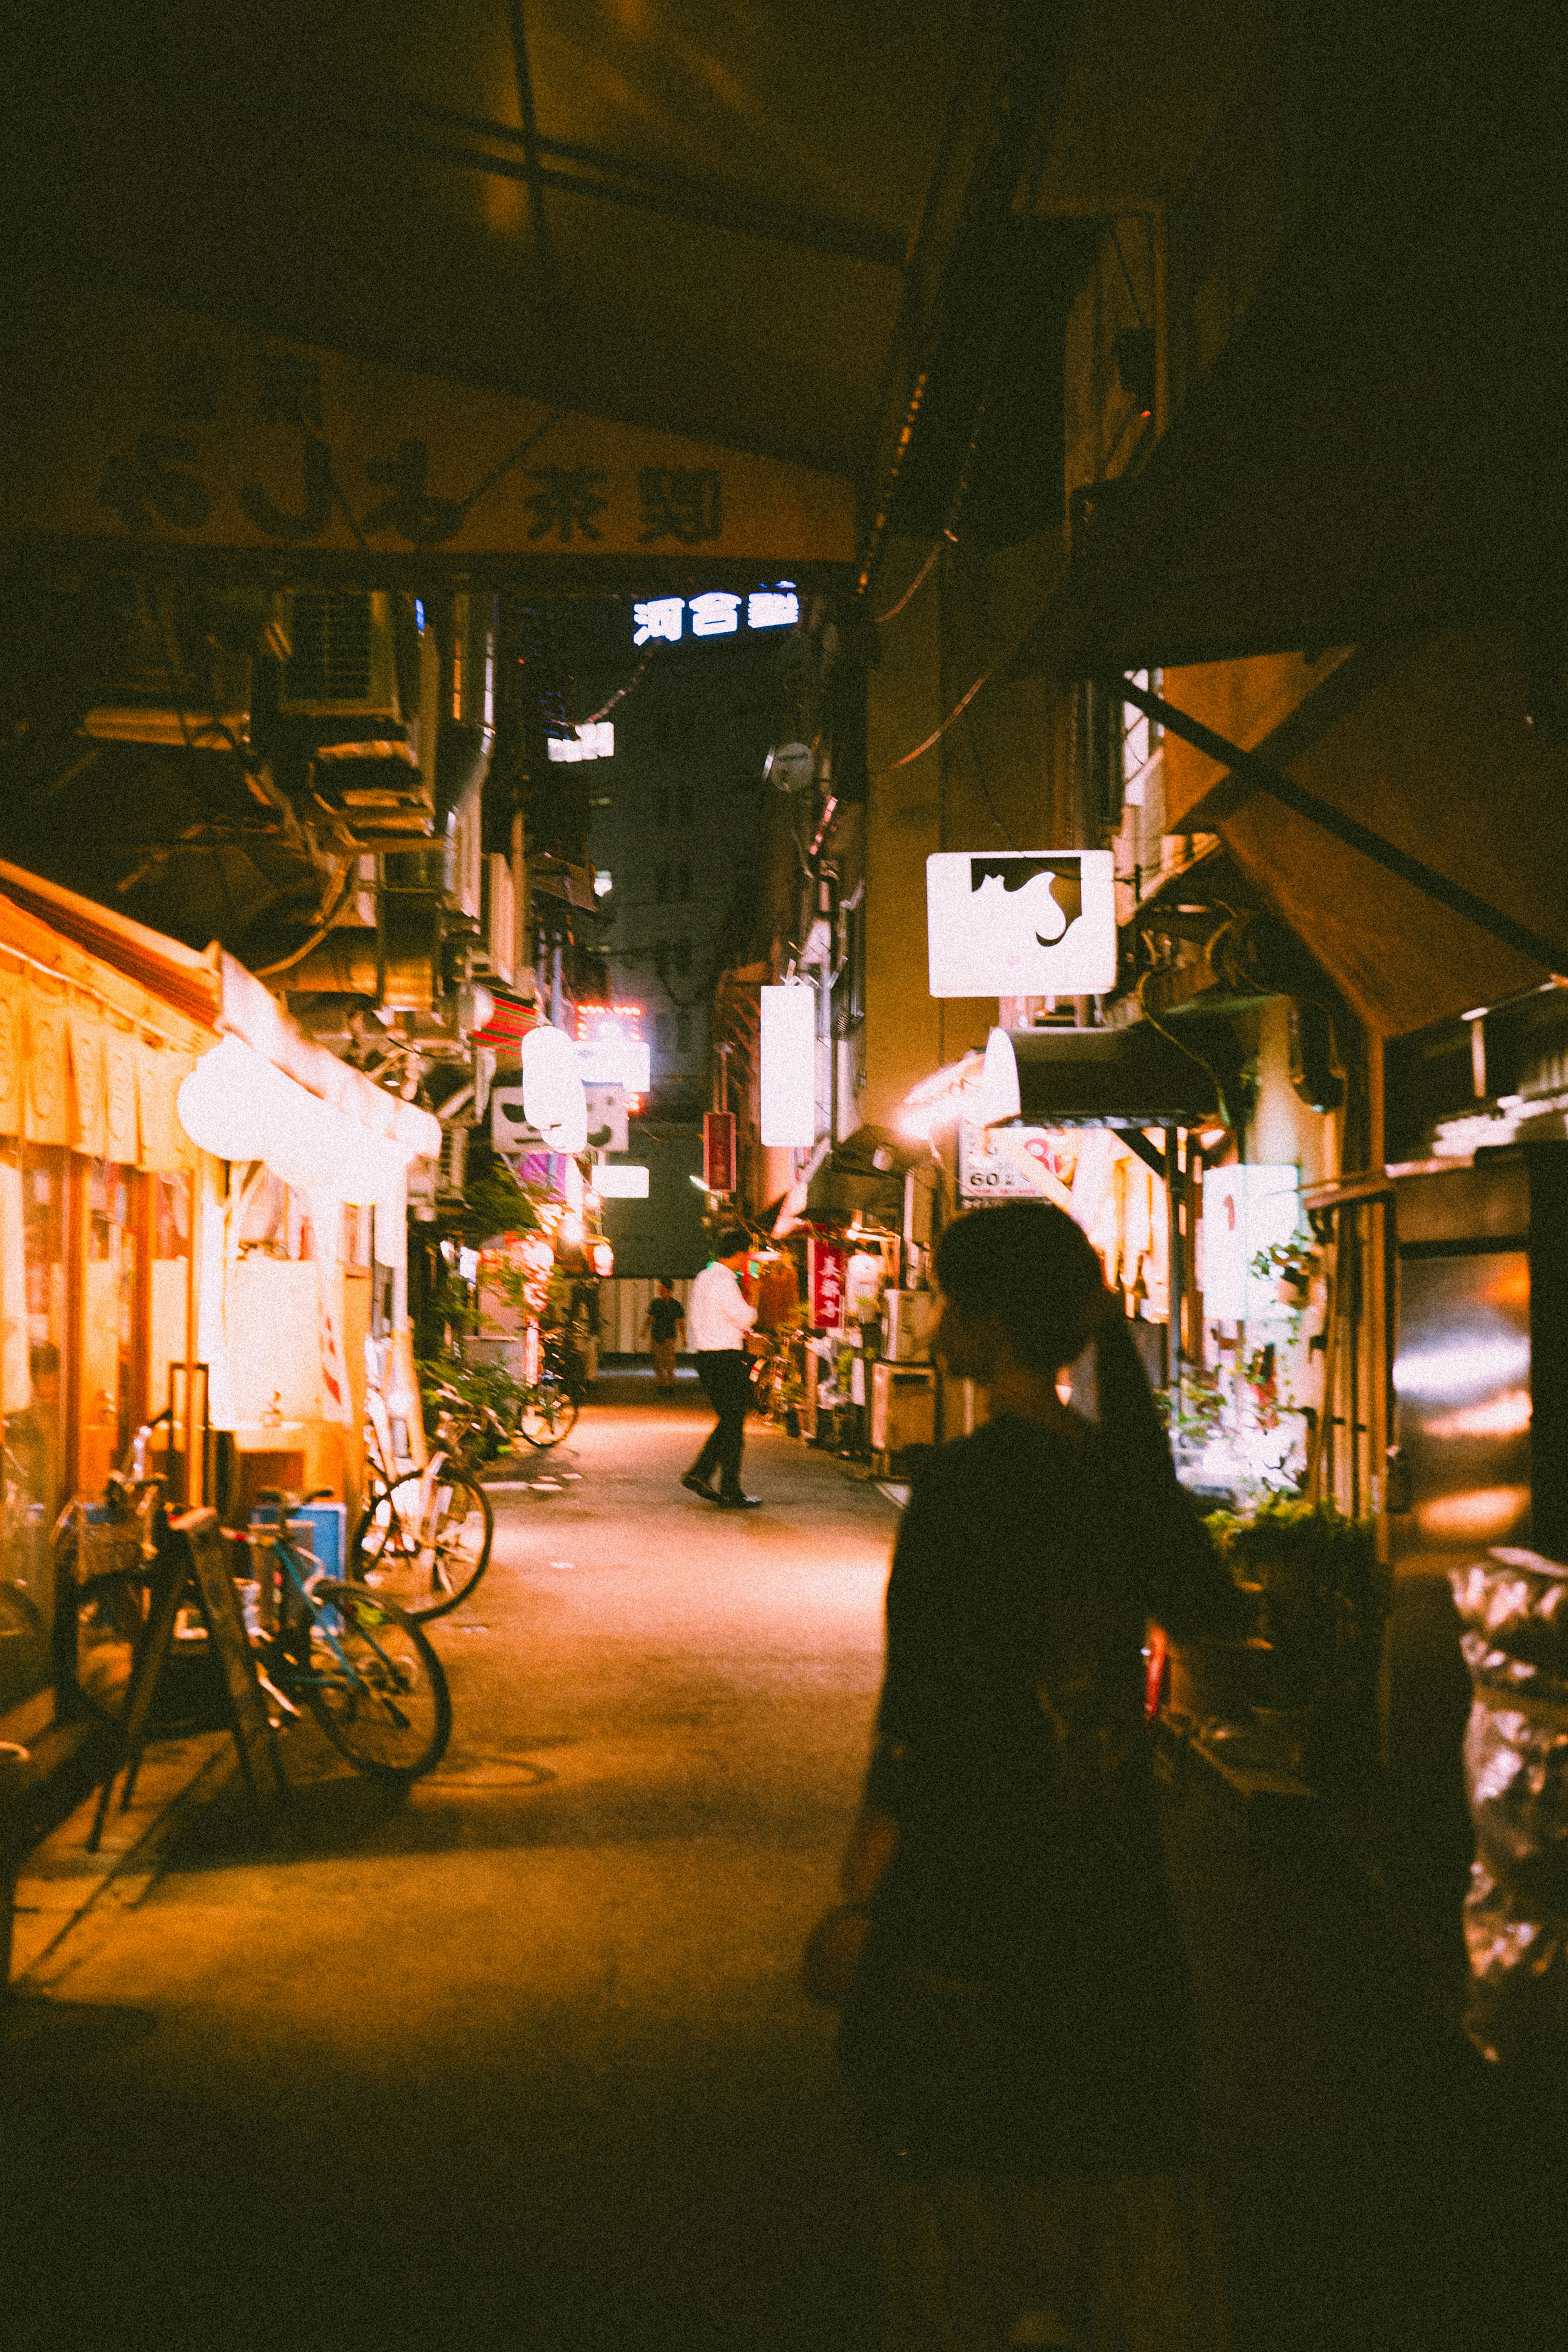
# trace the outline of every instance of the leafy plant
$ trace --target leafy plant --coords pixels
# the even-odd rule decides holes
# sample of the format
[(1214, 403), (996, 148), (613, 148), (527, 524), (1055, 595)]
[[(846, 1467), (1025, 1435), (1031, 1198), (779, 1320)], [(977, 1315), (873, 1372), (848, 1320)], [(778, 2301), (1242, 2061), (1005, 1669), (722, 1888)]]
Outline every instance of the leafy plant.
[(1283, 1685), (1298, 1698), (1317, 1696), (1337, 1674), (1361, 1670), (1374, 1654), (1388, 1607), (1387, 1575), (1376, 1561), (1372, 1522), (1350, 1518), (1331, 1503), (1273, 1495), (1246, 1516), (1217, 1511), (1205, 1521), (1238, 1585), (1259, 1601), (1259, 1632), (1276, 1648)]
[(1229, 1405), (1218, 1370), (1187, 1365), (1179, 1380), (1155, 1391), (1156, 1405), (1170, 1434), (1183, 1446), (1197, 1452), (1222, 1430)]
[(455, 1391), (476, 1413), (493, 1411), (507, 1428), (515, 1429), (526, 1399), (526, 1391), (502, 1365), (491, 1362), (470, 1362), (460, 1356), (444, 1354), (437, 1358), (417, 1360), (415, 1368), (420, 1385), (426, 1428), (434, 1430), (439, 1414), (448, 1408), (437, 1391), (444, 1386)]

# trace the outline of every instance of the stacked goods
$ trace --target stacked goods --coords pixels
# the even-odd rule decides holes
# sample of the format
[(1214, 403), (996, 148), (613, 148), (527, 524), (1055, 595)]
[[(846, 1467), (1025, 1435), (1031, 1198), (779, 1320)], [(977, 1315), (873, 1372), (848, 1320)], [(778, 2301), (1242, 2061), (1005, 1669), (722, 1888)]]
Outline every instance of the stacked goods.
[(1475, 1695), (1465, 1746), (1467, 1783), (1479, 1845), (1464, 1920), (1473, 1980), (1467, 2028), (1488, 2058), (1560, 2067), (1568, 2051), (1568, 1569), (1523, 1549), (1500, 1549), (1449, 1577), (1464, 1631), (1461, 1641)]

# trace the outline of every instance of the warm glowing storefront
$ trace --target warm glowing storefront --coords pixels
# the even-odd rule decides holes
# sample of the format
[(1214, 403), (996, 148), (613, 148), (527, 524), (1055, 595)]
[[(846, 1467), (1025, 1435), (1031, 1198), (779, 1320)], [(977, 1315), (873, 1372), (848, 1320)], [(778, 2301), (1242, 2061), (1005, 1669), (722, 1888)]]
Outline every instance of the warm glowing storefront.
[(0, 1402), (4, 1433), (4, 1500), (0, 1524), (0, 1709), (47, 1682), (53, 1599), (49, 1534), (61, 1503), (75, 1491), (97, 1492), (140, 1424), (174, 1405), (174, 1433), (159, 1432), (177, 1487), (184, 1486), (184, 1379), (192, 1358), (193, 1234), (200, 1156), (181, 1130), (175, 1107), (178, 1087), (217, 1036), (198, 1009), (204, 992), (216, 1004), (210, 966), (167, 941), (166, 990), (150, 955), (146, 980), (138, 980), (60, 933), (32, 906), (7, 893), (0, 896)]
[(0, 1714), (49, 1683), (54, 1604), (50, 1532), (72, 1495), (96, 1496), (143, 1423), (152, 1423), (151, 1465), (167, 1475), (171, 1497), (242, 1512), (257, 1485), (329, 1487), (353, 1507), (359, 1494), (366, 1361), (373, 1363), (391, 1399), (413, 1386), (406, 1310), (406, 1171), (409, 1160), (439, 1147), (439, 1127), (431, 1115), (390, 1097), (304, 1037), (259, 982), (221, 952), (201, 955), (36, 877), (0, 867), (0, 1430), (5, 1450), (0, 1537)]

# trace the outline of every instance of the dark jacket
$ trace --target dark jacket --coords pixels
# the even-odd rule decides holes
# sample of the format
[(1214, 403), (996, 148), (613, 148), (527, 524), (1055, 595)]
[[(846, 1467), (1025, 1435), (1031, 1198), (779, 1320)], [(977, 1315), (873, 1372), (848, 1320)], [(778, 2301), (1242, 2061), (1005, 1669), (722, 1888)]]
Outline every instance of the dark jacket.
[(1188, 2131), (1192, 2070), (1185, 1966), (1165, 1877), (1143, 1701), (1145, 1631), (1151, 1617), (1177, 1635), (1236, 1628), (1243, 1608), (1172, 1471), (1157, 1426), (1120, 1444), (1085, 1424), (1077, 1438), (1006, 1416), (936, 1453), (918, 1482), (898, 1537), (887, 1600), (887, 1660), (866, 1800), (900, 1821), (900, 1844), (879, 1889), (865, 1962), (845, 2016), (840, 2051), (875, 2134), (1008, 2170), (1059, 2164), (1165, 2168)]

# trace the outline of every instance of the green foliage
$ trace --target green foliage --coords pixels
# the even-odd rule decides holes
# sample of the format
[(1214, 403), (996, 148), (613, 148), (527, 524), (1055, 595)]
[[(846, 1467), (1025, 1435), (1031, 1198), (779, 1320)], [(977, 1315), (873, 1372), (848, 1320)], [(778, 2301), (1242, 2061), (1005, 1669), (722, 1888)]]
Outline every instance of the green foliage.
[(1299, 1232), (1258, 1252), (1250, 1262), (1250, 1273), (1260, 1280), (1278, 1279), (1299, 1292), (1303, 1299), (1322, 1263), (1322, 1252), (1310, 1234)]
[(535, 1230), (540, 1223), (528, 1195), (498, 1156), (492, 1156), (468, 1181), (464, 1191), (465, 1208), (455, 1228), (470, 1246), (481, 1247), (503, 1233)]
[(1184, 1445), (1197, 1451), (1222, 1429), (1228, 1404), (1218, 1370), (1188, 1365), (1178, 1381), (1155, 1392), (1156, 1406), (1170, 1434)]
[(450, 1408), (436, 1391), (441, 1384), (455, 1390), (477, 1414), (487, 1409), (496, 1412), (507, 1428), (515, 1430), (526, 1400), (526, 1391), (500, 1363), (469, 1362), (460, 1356), (444, 1354), (438, 1358), (418, 1360), (415, 1366), (427, 1430), (434, 1432), (439, 1415)]
[(1205, 1520), (1237, 1584), (1259, 1601), (1259, 1630), (1279, 1654), (1283, 1683), (1299, 1695), (1313, 1695), (1340, 1671), (1362, 1671), (1375, 1652), (1388, 1607), (1388, 1576), (1376, 1561), (1372, 1522), (1350, 1518), (1331, 1503), (1272, 1495), (1245, 1517), (1219, 1510)]

